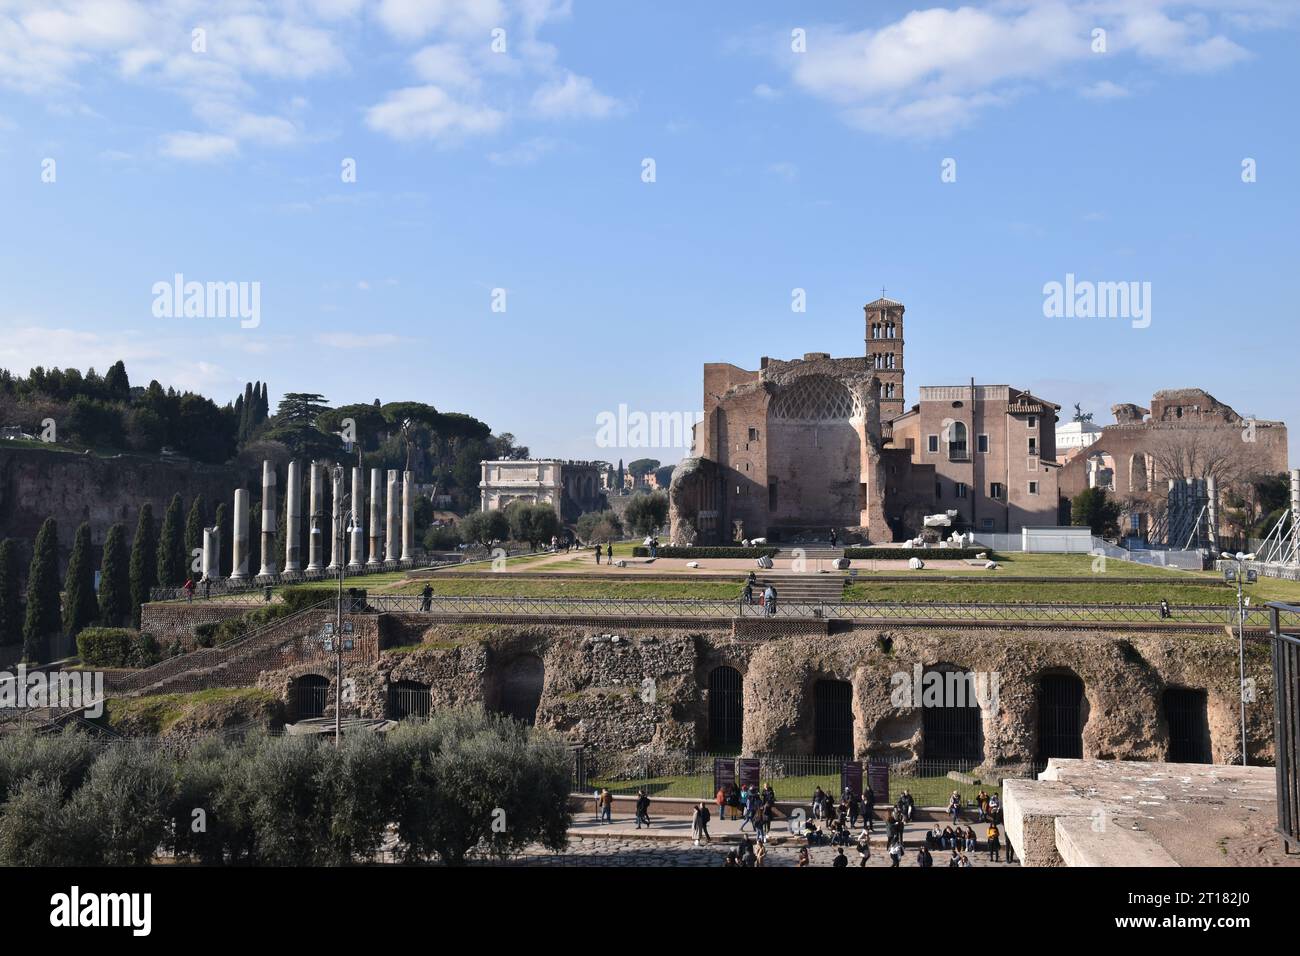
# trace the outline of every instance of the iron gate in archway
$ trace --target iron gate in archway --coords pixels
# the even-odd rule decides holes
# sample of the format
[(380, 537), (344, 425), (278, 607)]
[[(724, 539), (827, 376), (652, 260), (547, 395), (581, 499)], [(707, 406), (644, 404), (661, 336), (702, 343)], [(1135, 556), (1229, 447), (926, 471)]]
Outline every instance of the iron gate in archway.
[(1163, 702), (1169, 733), (1169, 762), (1211, 764), (1207, 710), (1207, 691), (1180, 687), (1170, 687), (1164, 693)]
[(742, 743), (743, 721), (743, 695), (742, 676), (737, 669), (723, 665), (715, 668), (709, 673), (709, 739), (711, 749), (718, 752), (728, 752), (739, 749)]
[(323, 717), (325, 713), (328, 698), (329, 684), (328, 678), (313, 674), (307, 674), (298, 678), (295, 683), (295, 708), (296, 718), (300, 720)]
[(852, 685), (848, 681), (832, 680), (818, 680), (814, 688), (814, 719), (815, 753), (822, 756), (853, 755)]
[(1082, 680), (1073, 674), (1049, 674), (1042, 677), (1039, 682), (1038, 757), (1039, 761), (1055, 758), (1082, 758), (1082, 708), (1084, 689)]

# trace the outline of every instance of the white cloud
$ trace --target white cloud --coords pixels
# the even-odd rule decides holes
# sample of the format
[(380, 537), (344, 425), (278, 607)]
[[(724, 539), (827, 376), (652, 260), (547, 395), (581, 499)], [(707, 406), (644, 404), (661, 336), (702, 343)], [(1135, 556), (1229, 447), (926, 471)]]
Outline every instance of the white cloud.
[[(944, 135), (972, 123), (986, 110), (1056, 83), (1073, 71), (1112, 69), (1121, 56), (1127, 67), (1152, 67), (1164, 70), (1205, 72), (1223, 69), (1249, 56), (1248, 50), (1219, 30), (1242, 26), (1226, 16), (1216, 26), (1210, 15), (1251, 7), (1277, 7), (1273, 0), (1245, 0), (1229, 3), (1207, 0), (1006, 0), (975, 6), (915, 10), (878, 29), (852, 31), (839, 26), (808, 27), (807, 53), (790, 54), (787, 36), (780, 58), (797, 87), (840, 108), (845, 121), (871, 131), (917, 138)], [(1102, 78), (1082, 85), (1083, 95), (1112, 99), (1128, 92), (1113, 80)], [(1107, 30), (1106, 53), (1092, 52), (1092, 30), (1097, 27)]]
[(549, 82), (537, 90), (532, 99), (532, 109), (536, 115), (549, 119), (585, 118), (603, 119), (619, 112), (624, 108), (617, 99), (598, 92), (590, 78), (569, 71), (562, 78)]
[(392, 91), (384, 101), (367, 110), (366, 121), (371, 128), (400, 140), (457, 140), (466, 136), (493, 133), (505, 122), (505, 114), (490, 107), (473, 105), (457, 101), (441, 88), (429, 85)]
[(170, 158), (188, 161), (209, 162), (228, 158), (237, 154), (239, 150), (238, 143), (232, 138), (218, 134), (189, 131), (166, 133), (162, 138), (160, 149), (161, 154)]
[(539, 161), (543, 156), (553, 151), (557, 145), (555, 140), (544, 137), (534, 137), (502, 151), (488, 152), (488, 160), (494, 165), (504, 167), (516, 167), (532, 165)]
[(786, 161), (780, 161), (769, 164), (766, 168), (768, 173), (775, 175), (788, 181), (793, 181), (798, 178), (798, 167), (794, 163)]
[(1124, 98), (1129, 96), (1129, 91), (1124, 87), (1109, 80), (1103, 80), (1085, 87), (1079, 93), (1086, 98), (1102, 100)]
[(387, 347), (399, 344), (405, 341), (402, 337), (389, 333), (360, 334), (343, 332), (316, 333), (314, 340), (317, 344), (340, 349), (362, 349)]
[(428, 83), (441, 86), (473, 89), (479, 86), (479, 79), (466, 53), (459, 47), (453, 44), (443, 43), (428, 46), (422, 49), (411, 58), (412, 67), (419, 78)]
[(485, 44), (491, 28), (501, 25), (506, 15), (501, 0), (381, 0), (377, 12), (378, 19), (391, 34), (400, 39), (411, 40), (420, 39), (436, 31), (456, 36), (481, 35)]
[(757, 98), (770, 100), (779, 98), (782, 95), (780, 91), (765, 83), (759, 83), (753, 88), (753, 93)]

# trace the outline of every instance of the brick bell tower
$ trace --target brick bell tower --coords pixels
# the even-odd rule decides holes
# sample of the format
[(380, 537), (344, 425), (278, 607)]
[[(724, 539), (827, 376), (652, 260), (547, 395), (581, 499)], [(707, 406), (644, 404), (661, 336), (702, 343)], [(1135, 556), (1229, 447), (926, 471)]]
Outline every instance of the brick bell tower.
[(866, 357), (881, 384), (880, 417), (883, 424), (891, 421), (903, 413), (905, 408), (903, 391), (904, 375), (904, 356), (903, 317), (906, 307), (900, 302), (882, 297), (865, 305), (866, 345)]

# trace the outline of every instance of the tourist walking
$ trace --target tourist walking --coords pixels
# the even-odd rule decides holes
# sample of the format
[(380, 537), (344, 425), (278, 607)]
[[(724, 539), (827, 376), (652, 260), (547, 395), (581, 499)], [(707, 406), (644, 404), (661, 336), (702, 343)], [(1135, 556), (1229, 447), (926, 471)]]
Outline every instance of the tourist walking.
[(764, 593), (764, 605), (767, 616), (772, 617), (776, 615), (776, 610), (777, 592), (773, 584), (769, 582), (766, 587)]
[(710, 816), (710, 812), (706, 803), (702, 801), (696, 807), (693, 816), (692, 825), (695, 846), (700, 846), (702, 839), (705, 844), (710, 843), (710, 837), (707, 829)]
[(183, 586), (183, 588), (186, 594), (187, 602), (192, 602), (195, 588), (195, 584), (191, 578), (187, 578)]
[(601, 562), (601, 546), (599, 542), (596, 542), (595, 549), (595, 562), (598, 567)]
[(606, 550), (607, 566), (611, 566), (613, 562), (613, 552), (612, 543), (609, 543)]
[(427, 612), (431, 610), (431, 603), (433, 594), (433, 590), (430, 583), (426, 583), (421, 593), (422, 597), (422, 610)]
[(1000, 833), (996, 824), (990, 821), (987, 831), (989, 858), (991, 862), (997, 862), (1000, 858)]
[(644, 789), (638, 791), (638, 795), (636, 803), (636, 829), (640, 829), (644, 823), (645, 828), (650, 828), (651, 824), (648, 812), (650, 804), (650, 800)]
[(601, 791), (600, 799), (601, 815), (601, 821), (608, 823), (612, 823), (612, 812), (613, 796), (607, 788)]

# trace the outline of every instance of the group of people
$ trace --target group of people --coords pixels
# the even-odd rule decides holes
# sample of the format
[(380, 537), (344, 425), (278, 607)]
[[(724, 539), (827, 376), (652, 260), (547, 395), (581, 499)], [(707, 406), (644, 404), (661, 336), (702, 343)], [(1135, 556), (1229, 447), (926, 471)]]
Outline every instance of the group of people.
[(755, 595), (758, 594), (758, 602), (767, 616), (775, 616), (777, 608), (777, 590), (770, 580), (759, 590), (756, 574), (751, 570), (746, 580), (742, 593), (742, 599), (745, 605), (753, 606), (755, 602)]
[[(801, 831), (791, 826), (802, 838), (797, 866), (807, 866), (811, 864), (810, 848), (827, 845), (837, 849), (831, 865), (841, 867), (850, 865), (846, 850), (856, 851), (859, 867), (866, 867), (871, 857), (871, 837), (875, 830), (875, 793), (869, 785), (860, 796), (846, 787), (838, 802), (819, 785), (811, 795), (811, 814), (805, 819)], [(947, 806), (952, 823), (943, 827), (938, 821), (925, 833), (924, 843), (915, 850), (917, 867), (934, 867), (936, 853), (948, 852), (948, 867), (971, 867), (970, 855), (984, 848), (991, 863), (1003, 861), (1002, 807), (998, 796), (981, 789), (971, 805), (984, 831), (984, 847), (974, 826), (959, 823), (966, 806), (959, 792), (953, 790)], [(763, 786), (727, 784), (719, 787), (713, 800), (719, 819), (740, 820), (741, 845), (727, 854), (723, 865), (735, 867), (764, 866), (771, 827), (778, 814), (774, 789), (769, 782)], [(887, 851), (891, 867), (899, 867), (906, 853), (904, 839), (907, 824), (912, 823), (916, 802), (908, 790), (903, 790), (885, 818)], [(708, 827), (713, 818), (709, 801), (701, 801), (693, 807), (691, 827), (693, 843), (696, 847), (712, 843)], [(613, 794), (605, 787), (593, 793), (597, 822), (612, 823)], [(635, 801), (635, 828), (650, 828), (650, 799), (645, 789), (639, 789)], [(1005, 843), (1005, 863), (1016, 862), (1010, 842)], [(752, 839), (743, 832), (751, 829)]]

